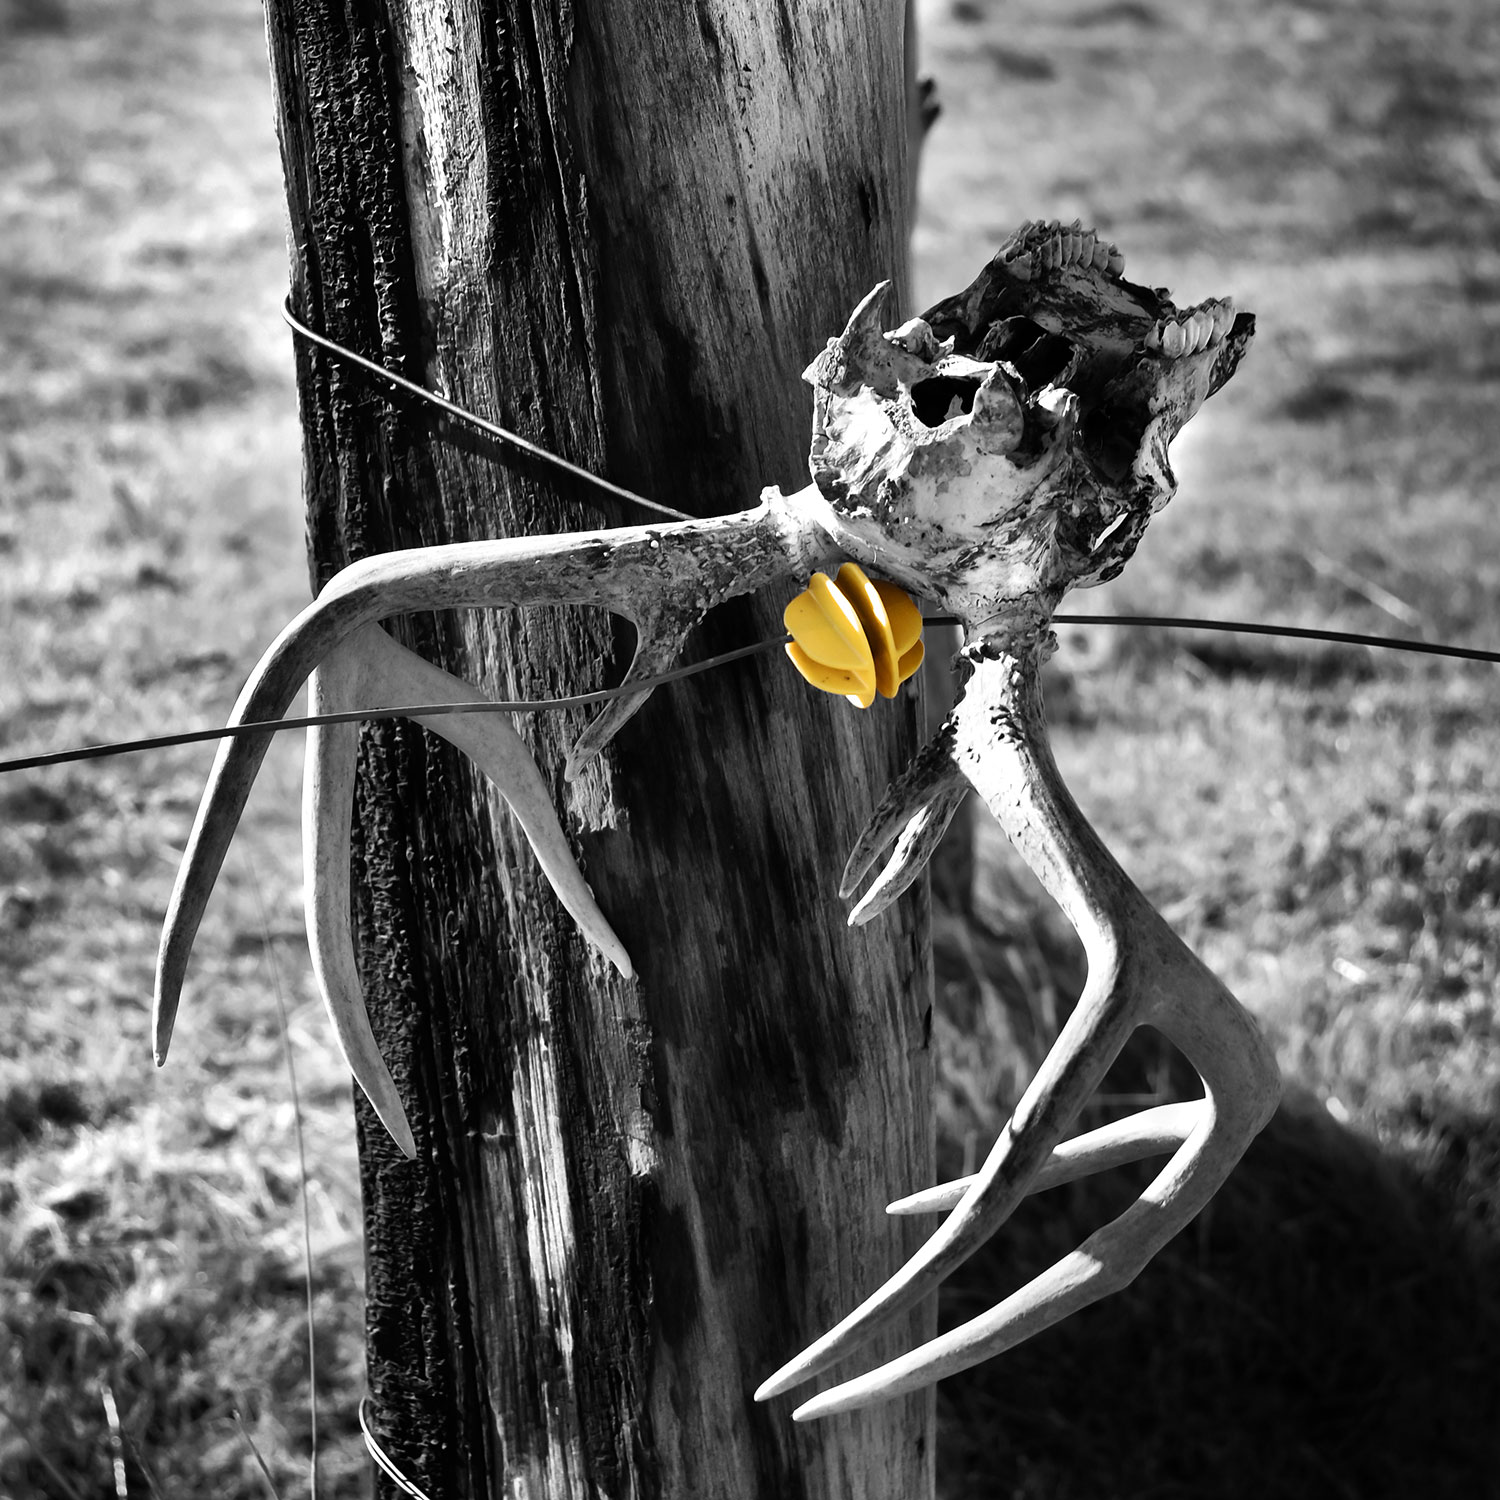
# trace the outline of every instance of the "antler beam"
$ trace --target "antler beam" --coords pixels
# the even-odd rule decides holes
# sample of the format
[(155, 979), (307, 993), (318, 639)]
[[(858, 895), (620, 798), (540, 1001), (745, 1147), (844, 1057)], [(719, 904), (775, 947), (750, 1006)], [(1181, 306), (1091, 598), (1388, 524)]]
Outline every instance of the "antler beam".
[[(376, 622), (412, 610), (597, 603), (635, 622), (640, 640), (627, 685), (664, 668), (705, 611), (734, 596), (775, 587), (788, 596), (814, 571), (847, 559), (960, 618), (966, 685), (946, 724), (877, 808), (849, 858), (840, 892), (849, 899), (891, 849), (850, 918), (871, 921), (919, 875), (967, 790), (976, 789), (1083, 939), (1090, 977), (1076, 1009), (978, 1175), (894, 1204), (893, 1211), (951, 1210), (945, 1222), (900, 1272), (759, 1389), (770, 1399), (830, 1369), (933, 1290), (1002, 1225), (1026, 1193), (1123, 1161), (1170, 1151), (1169, 1163), (1127, 1212), (988, 1313), (799, 1407), (802, 1420), (886, 1400), (1002, 1351), (1128, 1282), (1208, 1201), (1273, 1110), (1280, 1090), (1273, 1056), (1251, 1020), (1129, 881), (1067, 794), (1048, 746), (1038, 673), (1052, 643), (1048, 624), (1067, 589), (1115, 577), (1176, 485), (1167, 448), (1198, 407), (1234, 373), (1255, 328), (1226, 298), (1180, 312), (1162, 293), (1124, 281), (1121, 254), (1082, 225), (1026, 224), (964, 291), (888, 333), (883, 328), (888, 287), (876, 287), (805, 374), (814, 389), (813, 484), (789, 496), (768, 489), (757, 509), (709, 521), (432, 548), (371, 558), (340, 573), (266, 652), (233, 710), (236, 724), (278, 717), (311, 673), (315, 709), (403, 705), (470, 755), (514, 809), (554, 887), (589, 939), (628, 977), (631, 962), (575, 867), (535, 767), (503, 721), (424, 718), (420, 707), (481, 695), (392, 643)], [(349, 815), (357, 734), (347, 725), (312, 734), (307, 775), (308, 915), (317, 976), (351, 1069), (403, 1150), (413, 1152), (411, 1130), (365, 1018), (347, 925)], [(165, 1058), (193, 937), (270, 736), (228, 740), (219, 752), (169, 909), (157, 975), (156, 1052)], [(1063, 1139), (1132, 1031), (1146, 1023), (1173, 1039), (1204, 1080), (1202, 1099), (1157, 1109), (1070, 1141)], [(570, 776), (605, 745), (649, 695), (645, 687), (610, 704), (573, 747)]]
[[(359, 693), (372, 691), (389, 706), (402, 695), (394, 687), (415, 689), (416, 702), (484, 698), (477, 690), (434, 668), (419, 676), (408, 654), (374, 639), (379, 619), (436, 608), (597, 604), (633, 621), (640, 637), (626, 684), (658, 670), (708, 608), (806, 571), (827, 557), (827, 541), (769, 496), (759, 508), (728, 517), (580, 534), (442, 546), (382, 554), (347, 567), (287, 626), (258, 663), (230, 715), (232, 725), (279, 719), (316, 667), (320, 702), (376, 708)], [(165, 1062), (193, 940), (272, 733), (226, 738), (218, 751), (170, 900), (158, 958), (153, 1027), (156, 1060)], [(347, 908), (323, 884), (339, 861), (347, 862), (350, 736), (334, 729), (310, 740), (305, 820), (309, 871), (320, 883), (312, 900), (317, 923), (347, 925)], [(521, 786), (536, 770), (499, 738), (507, 732), (434, 719), (429, 724), (478, 761), (514, 808), (520, 800), (532, 810), (522, 823), (549, 876), (566, 850), (561, 829), (541, 812), (541, 788)], [(353, 1073), (409, 1155), (411, 1138), (383, 1064), (363, 1040), (345, 1054)], [(369, 1030), (350, 1018), (364, 1009), (350, 966), (324, 948), (329, 967), (318, 977), (342, 1044)], [(650, 696), (648, 688), (609, 702), (576, 743), (567, 768), (570, 777), (598, 753)], [(624, 971), (630, 963), (600, 915), (584, 929)], [(596, 911), (575, 870), (564, 903)]]

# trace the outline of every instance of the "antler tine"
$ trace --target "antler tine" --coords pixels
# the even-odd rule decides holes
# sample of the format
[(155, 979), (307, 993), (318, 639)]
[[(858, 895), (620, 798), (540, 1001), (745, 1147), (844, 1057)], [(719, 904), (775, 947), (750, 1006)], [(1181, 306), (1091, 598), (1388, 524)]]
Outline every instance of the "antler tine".
[[(1057, 1147), (1031, 1183), (1027, 1194), (1034, 1194), (1149, 1157), (1173, 1153), (1189, 1138), (1202, 1112), (1201, 1101), (1159, 1106), (1116, 1121), (1069, 1140)], [(977, 1173), (906, 1196), (887, 1205), (886, 1213), (895, 1217), (953, 1210), (979, 1178)]]
[[(346, 1062), (393, 1138), (409, 1158), (416, 1147), (396, 1087), (378, 1051), (363, 1000), (349, 924), (349, 844), (358, 724), (316, 726), (310, 733), (304, 789), (304, 832), (307, 920), (315, 974)], [(505, 715), (412, 715), (413, 719), (458, 746), (494, 784), (517, 818), (556, 894), (584, 933), (627, 978), (632, 974), (630, 961), (575, 864), (545, 786), (531, 756)], [(399, 645), (378, 626), (365, 626), (328, 656), (311, 680), (316, 713), (403, 705), (487, 701), (479, 691)]]
[(953, 757), (954, 726), (951, 718), (893, 783), (861, 832), (848, 858), (840, 883), (840, 896), (848, 900), (885, 848), (894, 841), (895, 847), (884, 868), (849, 915), (850, 926), (863, 925), (891, 905), (923, 871), (971, 786)]
[[(269, 731), (221, 740), (169, 902), (158, 957), (153, 1008), (153, 1049), (158, 1067), (166, 1061), (189, 955), (210, 894), (272, 737)], [(315, 665), (338, 643), (342, 621), (336, 613), (320, 613), (315, 604), (291, 622), (268, 650), (245, 685), (229, 717), (230, 726), (280, 718)]]
[[(1128, 1286), (1153, 1257), (1207, 1205), (1275, 1109), (1281, 1087), (1273, 1055), (1251, 1018), (1158, 919), (1140, 988), (1132, 987), (1131, 1000), (1141, 1005), (1140, 1019), (1158, 1027), (1183, 1049), (1207, 1084), (1206, 1098), (1187, 1106), (1198, 1113), (1193, 1129), (1167, 1166), (1128, 1209), (1071, 1253), (987, 1312), (874, 1371), (826, 1391), (793, 1412), (797, 1421), (826, 1417), (898, 1397), (1002, 1353), (1087, 1306)], [(1143, 988), (1153, 979), (1164, 988), (1156, 1005), (1143, 1000)]]
[[(1120, 1028), (1109, 1003), (1115, 989), (1112, 976), (1092, 972), (1083, 997), (975, 1181), (952, 1214), (910, 1261), (854, 1311), (766, 1381), (756, 1392), (756, 1400), (768, 1400), (818, 1375), (853, 1352), (931, 1293), (999, 1229), (1032, 1188), (1033, 1182), (1089, 1096), (1094, 1092), (1134, 1024)], [(796, 1418), (828, 1414), (803, 1407), (793, 1413)], [(872, 1395), (860, 1404), (882, 1398)]]
[(756, 1396), (764, 1400), (822, 1372), (916, 1304), (991, 1236), (1042, 1177), (1071, 1122), (1138, 1024), (1153, 1023), (1176, 1041), (1205, 1080), (1208, 1095), (1192, 1107), (1191, 1131), (1164, 1171), (1131, 1209), (990, 1313), (878, 1369), (816, 1397), (793, 1413), (801, 1421), (895, 1397), (1000, 1352), (1125, 1284), (1206, 1203), (1273, 1109), (1280, 1089), (1274, 1060), (1253, 1022), (1182, 944), (1114, 862), (1063, 786), (1046, 740), (1035, 649), (1020, 655), (982, 644), (965, 652), (976, 670), (954, 712), (956, 759), (1081, 936), (1091, 966), (1085, 992), (996, 1146), (946, 1222), (908, 1264), (849, 1316), (766, 1382)]
[[(637, 621), (638, 638), (634, 656), (621, 683), (622, 688), (670, 669), (680, 656), (688, 633), (702, 616), (664, 610), (656, 610)], [(653, 689), (648, 686), (635, 693), (624, 694), (609, 701), (577, 738), (567, 756), (564, 774), (570, 783), (609, 744), (624, 725), (644, 706)]]
[[(596, 902), (575, 861), (546, 786), (526, 746), (505, 714), (410, 716), (460, 749), (493, 783), (518, 820), (555, 894), (589, 941), (628, 979), (634, 974), (630, 958)], [(384, 708), (402, 705), (489, 701), (484, 693), (401, 646), (377, 626), (368, 626), (341, 649), (341, 654), (358, 652), (364, 663), (365, 707)]]
[[(349, 722), (310, 728), (306, 748), (303, 797), (304, 899), (306, 923), (315, 978), (348, 1068), (407, 1159), (415, 1158), (415, 1141), (396, 1086), (381, 1055), (364, 1006), (350, 923), (350, 870), (348, 858), (360, 725)], [(311, 714), (346, 712), (364, 702), (366, 659), (350, 642), (338, 648), (312, 676), (308, 690)]]

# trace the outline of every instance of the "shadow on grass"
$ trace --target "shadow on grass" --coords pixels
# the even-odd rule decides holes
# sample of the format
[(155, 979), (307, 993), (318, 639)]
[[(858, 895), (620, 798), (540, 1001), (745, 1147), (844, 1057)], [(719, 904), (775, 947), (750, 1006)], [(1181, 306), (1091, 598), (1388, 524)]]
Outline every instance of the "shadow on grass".
[[(1435, 1158), (1427, 1175), (1335, 1121), (1313, 1097), (1295, 1090), (1205, 1213), (1158, 1256), (1129, 1289), (1000, 1358), (939, 1386), (939, 1493), (943, 1500), (1235, 1500), (1239, 1497), (1472, 1497), (1500, 1494), (1500, 1246), (1494, 1215), (1475, 1206), (1491, 1192), (1473, 1147), (1496, 1139), (1496, 1120), (1466, 1120), (1465, 1171), (1449, 1171)], [(946, 1329), (975, 1316), (1073, 1248), (1130, 1203), (1156, 1170), (1143, 1165), (1035, 1197), (945, 1288), (940, 1319)], [(1005, 1081), (971, 1029), (980, 1019), (944, 979), (942, 922), (938, 923), (940, 988), (968, 1035), (959, 1067), (945, 1069), (940, 1152), (947, 1177), (973, 1148), (976, 1088), (961, 1085), (966, 1071), (1003, 1093)], [(1143, 1032), (1111, 1075), (1109, 1093), (1187, 1097), (1199, 1091), (1157, 1040)], [(1015, 909), (1007, 943), (1023, 948), (1023, 964), (986, 964), (1010, 1013), (1020, 1003), (1002, 976), (1056, 965), (1034, 935), (1050, 925)], [(1064, 957), (1057, 984), (1073, 993), (1082, 973)], [(1024, 1020), (999, 1042), (1039, 1044)]]

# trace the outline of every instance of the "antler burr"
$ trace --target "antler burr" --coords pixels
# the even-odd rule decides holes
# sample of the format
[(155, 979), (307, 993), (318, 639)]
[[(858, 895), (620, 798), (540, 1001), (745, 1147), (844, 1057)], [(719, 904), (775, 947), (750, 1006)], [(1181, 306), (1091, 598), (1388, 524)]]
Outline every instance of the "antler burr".
[[(1175, 487), (1167, 448), (1198, 407), (1233, 374), (1253, 334), (1253, 319), (1218, 299), (1181, 312), (1162, 293), (1124, 281), (1121, 254), (1080, 225), (1026, 224), (964, 291), (886, 333), (886, 286), (875, 288), (805, 374), (814, 389), (813, 484), (788, 496), (769, 488), (756, 509), (712, 520), (431, 548), (372, 557), (341, 572), (265, 653), (233, 711), (238, 724), (278, 717), (315, 668), (314, 707), (407, 705), (477, 762), (517, 813), (547, 874), (586, 935), (627, 975), (630, 961), (574, 866), (530, 758), (501, 722), (425, 719), (419, 708), (478, 693), (390, 642), (377, 621), (413, 610), (597, 603), (635, 622), (640, 640), (628, 683), (665, 667), (703, 613), (732, 596), (774, 587), (790, 595), (813, 572), (849, 559), (962, 621), (964, 689), (947, 722), (880, 803), (850, 854), (841, 892), (848, 899), (875, 872), (850, 921), (871, 921), (919, 875), (967, 790), (977, 790), (1081, 936), (1090, 966), (1085, 994), (977, 1176), (900, 1202), (892, 1211), (951, 1210), (942, 1226), (899, 1273), (759, 1389), (765, 1400), (823, 1373), (924, 1297), (1001, 1226), (1025, 1193), (1122, 1161), (1170, 1150), (1171, 1160), (1138, 1201), (1073, 1253), (980, 1318), (802, 1405), (799, 1420), (885, 1400), (997, 1353), (1126, 1283), (1205, 1204), (1274, 1109), (1280, 1088), (1272, 1055), (1248, 1015), (1179, 941), (1106, 850), (1063, 786), (1047, 741), (1038, 671), (1053, 642), (1048, 625), (1066, 590), (1116, 576)], [(342, 725), (311, 736), (307, 783), (308, 907), (317, 975), (352, 1071), (405, 1151), (414, 1149), (402, 1104), (368, 1029), (347, 930), (349, 816), (355, 733)], [(165, 1058), (192, 939), (270, 735), (228, 740), (220, 749), (169, 907), (157, 977), (156, 1049)], [(1064, 1136), (1133, 1029), (1145, 1023), (1170, 1036), (1203, 1078), (1205, 1095), (1066, 1141)], [(570, 775), (600, 750), (647, 698), (646, 689), (610, 704), (573, 748)]]

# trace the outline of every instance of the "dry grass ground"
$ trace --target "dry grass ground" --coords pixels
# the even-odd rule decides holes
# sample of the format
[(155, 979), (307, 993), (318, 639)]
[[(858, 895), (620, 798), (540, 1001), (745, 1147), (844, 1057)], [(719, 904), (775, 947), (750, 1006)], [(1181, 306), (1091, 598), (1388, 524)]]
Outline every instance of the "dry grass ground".
[[(1266, 1023), (1291, 1083), (1289, 1104), (1210, 1211), (1122, 1297), (983, 1371), (946, 1383), (940, 1395), (949, 1496), (1500, 1495), (1500, 1308), (1495, 1279), (1500, 1234), (1500, 1062), (1494, 1001), (1500, 918), (1500, 783), (1492, 752), (1500, 716), (1492, 669), (1301, 645), (1092, 627), (1065, 632), (1057, 687), (1059, 759), (1082, 804), (1139, 882)], [(1006, 225), (1024, 216), (1081, 216), (1127, 247), (1131, 269), (1192, 299), (1230, 291), (1260, 319), (1251, 357), (1178, 446), (1182, 490), (1119, 582), (1077, 602), (1100, 612), (1212, 614), (1492, 644), (1500, 639), (1500, 553), (1492, 512), (1500, 459), (1500, 14), (1480, 3), (980, 3), (934, 0), (929, 61), (952, 101), (931, 158), (918, 259), (932, 294), (964, 275)], [(962, 931), (997, 990), (975, 980), (960, 948), (943, 948), (949, 1153), (991, 1137), (1015, 1091), (1016, 1050), (1052, 1024), (1038, 997), (1077, 984), (1065, 933), (988, 838), (977, 915)], [(952, 1318), (1084, 1234), (1130, 1187), (1085, 1186), (1030, 1209), (946, 1306)], [(1146, 1049), (1120, 1091), (1171, 1094), (1172, 1073)]]
[[(327, 1496), (368, 1487), (353, 1415), (362, 1367), (359, 1218), (346, 1078), (328, 1046), (301, 945), (295, 823), (298, 746), (281, 745), (247, 845), (217, 903), (171, 1068), (159, 1075), (150, 1063), (147, 1025), (154, 938), (207, 762), (185, 749), (0, 782), (0, 1226), (0, 1495), (20, 1500), (113, 1495), (111, 1398), (134, 1494), (244, 1496), (266, 1494), (231, 1414), (237, 1408), (288, 1497), (299, 1493), (308, 1433), (297, 1167), (274, 998), (273, 965), (282, 971), (313, 1147), (312, 1194)], [(68, 3), (0, 11), (0, 237), (0, 740), (7, 748), (113, 739), (220, 720), (249, 659), (306, 592), (299, 519), (298, 439), (286, 339), (275, 317), (286, 274), (281, 193), (258, 8), (251, 3)]]
[[(1083, 803), (1135, 876), (1272, 1030), (1292, 1085), (1291, 1101), (1212, 1209), (1123, 1296), (942, 1391), (944, 1492), (959, 1497), (1384, 1496), (1500, 1494), (1500, 1061), (1493, 990), (1500, 956), (1500, 715), (1494, 670), (1298, 646), (1090, 627), (1068, 631), (1054, 687), (1060, 758)], [(932, 297), (963, 282), (1021, 218), (1081, 215), (1127, 247), (1132, 272), (1192, 297), (1232, 291), (1261, 318), (1253, 355), (1180, 446), (1182, 489), (1122, 581), (1086, 602), (1106, 611), (1213, 613), (1500, 643), (1500, 553), (1489, 508), (1500, 463), (1500, 20), (1483, 0), (1227, 4), (929, 0), (926, 46), (947, 107), (929, 146), (918, 280)], [(310, 1148), (325, 1496), (368, 1492), (353, 1419), (360, 1382), (360, 1250), (347, 1083), (328, 1045), (301, 949), (294, 795), (298, 746), (279, 749), (205, 927), (171, 1068), (150, 1068), (145, 1014), (157, 929), (208, 755), (198, 748), (13, 777), (0, 786), (0, 1497), (70, 1500), (115, 1494), (111, 1460), (122, 1452), (132, 1495), (265, 1494), (232, 1413), (239, 1411), (287, 1497), (306, 1494), (307, 1421), (296, 1156), (274, 994), (279, 973), (299, 1062)], [(220, 720), (250, 660), (305, 593), (288, 342), (274, 316), (285, 278), (280, 185), (254, 0), (0, 0), (0, 754)], [(939, 914), (946, 1165), (987, 1144), (1079, 980), (1071, 938), (984, 827), (973, 900)], [(1139, 1178), (1067, 1189), (1038, 1201), (947, 1300), (955, 1318), (1084, 1234)], [(1166, 1096), (1183, 1080), (1146, 1044), (1110, 1084), (1115, 1097)]]

